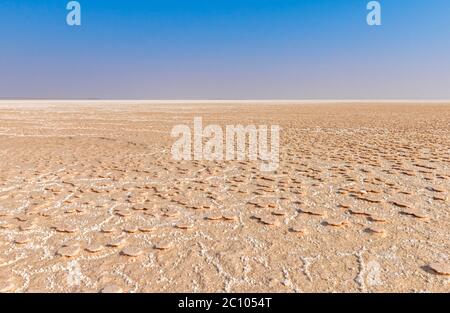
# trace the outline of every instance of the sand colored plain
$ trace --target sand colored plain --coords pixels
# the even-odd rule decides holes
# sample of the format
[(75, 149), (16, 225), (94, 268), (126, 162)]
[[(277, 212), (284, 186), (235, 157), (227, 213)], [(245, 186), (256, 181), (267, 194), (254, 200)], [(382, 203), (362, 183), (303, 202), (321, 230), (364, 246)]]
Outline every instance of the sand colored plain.
[[(450, 292), (450, 104), (440, 103), (258, 103), (160, 103), (18, 102), (0, 102), (0, 292), (422, 292)], [(204, 124), (233, 125), (280, 125), (280, 167), (274, 172), (261, 172), (257, 161), (174, 161), (171, 157), (171, 128), (179, 124), (191, 125), (195, 116), (202, 116)]]

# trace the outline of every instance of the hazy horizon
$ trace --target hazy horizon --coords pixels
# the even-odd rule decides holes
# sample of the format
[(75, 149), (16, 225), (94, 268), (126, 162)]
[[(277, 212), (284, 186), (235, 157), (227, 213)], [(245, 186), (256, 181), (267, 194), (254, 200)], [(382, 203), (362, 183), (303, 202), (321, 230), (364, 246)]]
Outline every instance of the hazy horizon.
[(0, 52), (0, 99), (100, 99), (145, 99), (225, 100), (229, 99), (338, 100), (442, 100), (450, 98), (450, 2), (443, 0), (380, 1), (382, 6), (382, 26), (368, 26), (366, 22), (368, 0), (306, 0), (302, 1), (252, 0), (184, 1), (178, 0), (80, 1), (82, 26), (67, 26), (66, 21), (66, 1), (53, 0), (42, 2), (27, 0), (17, 1), (5, 0), (0, 3), (0, 34), (2, 41)]

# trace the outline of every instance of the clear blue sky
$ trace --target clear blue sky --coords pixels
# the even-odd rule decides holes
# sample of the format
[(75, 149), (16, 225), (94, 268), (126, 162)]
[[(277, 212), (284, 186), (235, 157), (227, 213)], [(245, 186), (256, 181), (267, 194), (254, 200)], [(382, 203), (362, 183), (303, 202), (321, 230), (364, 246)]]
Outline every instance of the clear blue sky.
[(66, 0), (0, 0), (0, 97), (43, 98), (126, 98), (149, 99), (246, 99), (269, 98), (275, 99), (348, 98), (445, 98), (450, 99), (450, 0), (382, 0), (382, 27), (369, 27), (366, 23), (366, 0), (121, 0), (80, 0), (82, 8), (82, 27), (70, 27), (66, 25)]

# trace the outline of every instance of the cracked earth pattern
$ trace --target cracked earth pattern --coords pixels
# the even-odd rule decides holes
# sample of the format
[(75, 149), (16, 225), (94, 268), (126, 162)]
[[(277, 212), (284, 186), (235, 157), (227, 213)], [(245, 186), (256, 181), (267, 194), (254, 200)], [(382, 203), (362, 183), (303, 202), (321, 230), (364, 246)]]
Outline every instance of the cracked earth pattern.
[[(2, 102), (0, 106), (0, 292), (247, 292), (449, 292), (450, 210), (448, 194), (450, 189), (450, 104), (362, 104), (270, 105), (114, 104), (10, 104)], [(204, 125), (280, 124), (280, 166), (276, 172), (261, 172), (257, 162), (245, 161), (173, 161), (169, 150), (175, 139), (170, 137), (171, 128), (178, 124), (192, 125), (194, 116), (202, 116)]]

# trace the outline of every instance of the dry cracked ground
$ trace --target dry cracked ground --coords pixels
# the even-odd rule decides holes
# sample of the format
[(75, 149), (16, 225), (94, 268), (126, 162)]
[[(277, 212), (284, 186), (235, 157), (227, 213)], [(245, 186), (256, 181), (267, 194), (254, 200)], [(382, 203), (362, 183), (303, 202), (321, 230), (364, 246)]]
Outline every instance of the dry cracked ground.
[[(109, 103), (39, 104), (3, 102), (0, 106), (0, 292), (370, 292), (450, 292), (450, 272), (450, 104), (279, 104), (197, 104), (113, 104)], [(204, 124), (281, 125), (280, 166), (276, 172), (261, 172), (257, 163), (249, 161), (173, 161), (170, 152), (174, 139), (170, 135), (171, 128), (178, 124), (192, 125), (194, 116), (202, 116)]]

